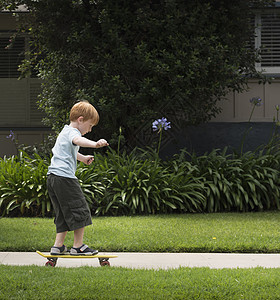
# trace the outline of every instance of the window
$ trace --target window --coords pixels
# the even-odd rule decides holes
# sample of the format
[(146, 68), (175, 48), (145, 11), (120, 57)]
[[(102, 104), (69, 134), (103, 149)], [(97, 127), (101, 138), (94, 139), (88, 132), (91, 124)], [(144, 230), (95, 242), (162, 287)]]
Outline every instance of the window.
[(255, 48), (260, 50), (260, 62), (256, 65), (258, 71), (262, 70), (266, 73), (274, 74), (276, 73), (280, 73), (280, 9), (275, 9), (274, 11), (270, 11), (263, 13), (257, 13), (255, 17)]
[(0, 37), (0, 78), (18, 78), (20, 74), (18, 70), (18, 66), (24, 58), (25, 45), (25, 41), (24, 37), (22, 37), (16, 38), (10, 48), (6, 46), (10, 44), (9, 39), (9, 37)]
[(10, 36), (8, 32), (0, 32), (0, 102), (1, 106), (0, 115), (0, 127), (10, 128), (21, 127), (42, 127), (44, 126), (41, 121), (44, 116), (42, 112), (38, 110), (37, 105), (38, 95), (41, 90), (41, 82), (37, 77), (33, 76), (19, 80), (20, 72), (18, 68), (25, 56), (25, 50), (28, 45), (28, 37), (22, 36), (16, 38), (11, 47), (6, 47), (11, 43), (9, 42)]

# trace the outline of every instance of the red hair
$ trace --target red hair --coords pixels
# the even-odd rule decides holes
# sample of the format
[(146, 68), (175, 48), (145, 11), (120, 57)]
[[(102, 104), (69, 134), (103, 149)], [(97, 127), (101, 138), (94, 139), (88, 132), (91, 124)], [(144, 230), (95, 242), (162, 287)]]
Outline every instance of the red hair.
[(76, 121), (81, 115), (83, 117), (84, 121), (91, 120), (93, 121), (94, 125), (97, 125), (99, 121), (99, 115), (97, 111), (94, 107), (95, 106), (91, 105), (88, 101), (84, 101), (84, 100), (75, 104), (72, 108), (70, 112), (70, 121), (72, 122)]

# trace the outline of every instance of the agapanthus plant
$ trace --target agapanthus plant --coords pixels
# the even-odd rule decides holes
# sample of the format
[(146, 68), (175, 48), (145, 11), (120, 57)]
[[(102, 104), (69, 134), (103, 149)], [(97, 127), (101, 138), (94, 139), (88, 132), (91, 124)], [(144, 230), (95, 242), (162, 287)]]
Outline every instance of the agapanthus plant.
[(10, 133), (7, 137), (6, 135), (6, 138), (11, 140), (14, 145), (16, 149), (17, 153), (19, 153), (19, 145), (17, 139), (16, 141), (16, 136), (14, 132), (11, 130), (10, 129)]
[(257, 105), (258, 107), (262, 105), (262, 99), (259, 97), (254, 97), (250, 99), (250, 102), (253, 106), (249, 119), (249, 123), (250, 122), (255, 108)]
[(170, 122), (168, 122), (166, 118), (163, 117), (160, 119), (155, 120), (152, 124), (152, 127), (153, 131), (157, 131), (160, 134), (159, 139), (158, 147), (157, 151), (157, 155), (159, 154), (160, 144), (161, 146), (162, 134), (163, 130), (168, 130), (170, 127), (171, 129)]
[(276, 119), (274, 116), (274, 120), (273, 120), (276, 125), (276, 126), (280, 126), (279, 116), (279, 112), (280, 108), (279, 105), (275, 105), (276, 113)]
[(7, 136), (5, 137), (12, 140), (13, 142), (15, 138), (14, 132), (11, 130), (10, 129), (10, 134)]
[[(248, 121), (250, 124), (251, 120), (255, 107), (258, 106), (258, 107), (262, 105), (262, 99), (259, 97), (254, 97), (249, 100), (252, 105), (253, 105), (250, 116)], [(252, 126), (250, 126), (244, 133), (241, 141), (240, 152), (240, 154), (243, 154), (243, 148), (245, 139), (249, 132), (252, 128)]]

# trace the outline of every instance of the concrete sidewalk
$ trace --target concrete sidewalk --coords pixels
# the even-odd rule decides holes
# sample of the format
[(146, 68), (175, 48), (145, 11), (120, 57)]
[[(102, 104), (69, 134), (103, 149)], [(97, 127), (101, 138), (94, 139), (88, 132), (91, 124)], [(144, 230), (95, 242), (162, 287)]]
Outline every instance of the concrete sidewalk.
[[(110, 261), (111, 266), (118, 267), (134, 268), (153, 269), (164, 269), (184, 267), (207, 267), (215, 269), (224, 268), (250, 268), (255, 267), (276, 268), (280, 268), (280, 254), (248, 254), (216, 253), (105, 253), (101, 252), (98, 254), (118, 255), (118, 258), (111, 258)], [(47, 260), (35, 252), (0, 252), (0, 264), (9, 265), (33, 265), (44, 266)], [(98, 267), (99, 263), (98, 259), (86, 258), (81, 259), (75, 258), (59, 258), (56, 267), (72, 267), (89, 266)]]

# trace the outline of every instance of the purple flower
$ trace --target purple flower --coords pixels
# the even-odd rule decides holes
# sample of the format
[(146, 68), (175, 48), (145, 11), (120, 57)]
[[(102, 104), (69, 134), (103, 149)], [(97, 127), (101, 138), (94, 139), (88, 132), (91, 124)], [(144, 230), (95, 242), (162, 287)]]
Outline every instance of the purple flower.
[(6, 138), (10, 138), (13, 142), (15, 138), (15, 136), (12, 130), (10, 130), (10, 134), (7, 136), (6, 137)]
[(261, 104), (262, 99), (259, 97), (254, 97), (250, 99), (250, 102), (255, 106), (261, 106), (262, 102)]
[(159, 140), (158, 144), (157, 155), (159, 155), (159, 153), (161, 142), (163, 129), (166, 130), (170, 128), (171, 128), (170, 123), (171, 122), (168, 122), (166, 118), (163, 117), (160, 119), (155, 120), (152, 124), (152, 127), (153, 131), (158, 131), (159, 135)]
[(166, 130), (170, 128), (171, 128), (170, 123), (171, 122), (168, 122), (166, 118), (163, 117), (162, 119), (158, 119), (156, 120), (152, 123), (152, 127), (153, 131), (161, 131), (162, 129)]

